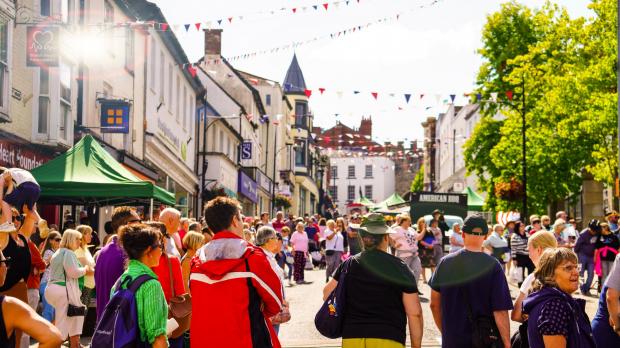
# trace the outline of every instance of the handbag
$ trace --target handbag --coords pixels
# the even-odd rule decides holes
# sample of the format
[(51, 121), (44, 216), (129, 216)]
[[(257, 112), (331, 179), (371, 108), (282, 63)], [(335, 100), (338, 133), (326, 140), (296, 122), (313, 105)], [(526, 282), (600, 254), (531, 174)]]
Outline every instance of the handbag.
[[(67, 298), (68, 304), (67, 313), (67, 317), (74, 317), (85, 316), (87, 307), (83, 305), (81, 306), (71, 304), (70, 301), (68, 291), (68, 284), (66, 274), (64, 268), (64, 264), (63, 267), (63, 273), (65, 281), (65, 287)], [(63, 253), (63, 265), (64, 263), (64, 258), (66, 254), (66, 251), (64, 255)]]
[(517, 266), (516, 267), (512, 267), (510, 271), (509, 278), (512, 283), (519, 283), (523, 282), (523, 267)]
[(324, 336), (333, 339), (338, 338), (342, 336), (342, 328), (346, 305), (346, 287), (345, 282), (351, 261), (351, 259), (349, 259), (342, 264), (342, 268), (338, 278), (338, 282), (336, 287), (329, 295), (315, 316), (315, 326), (320, 333)]
[(169, 318), (173, 318), (178, 322), (179, 327), (173, 331), (170, 337), (175, 339), (181, 336), (190, 329), (192, 306), (191, 295), (187, 293), (177, 296), (174, 288), (171, 262), (169, 256), (165, 254), (167, 260), (169, 273), (171, 292), (172, 296), (168, 305), (169, 313)]
[(469, 293), (468, 289), (465, 289), (465, 301), (467, 305), (467, 316), (469, 321), (472, 326), (472, 338), (471, 347), (476, 348), (503, 348), (503, 343), (498, 329), (494, 319), (490, 316), (480, 315), (474, 318), (469, 298)]

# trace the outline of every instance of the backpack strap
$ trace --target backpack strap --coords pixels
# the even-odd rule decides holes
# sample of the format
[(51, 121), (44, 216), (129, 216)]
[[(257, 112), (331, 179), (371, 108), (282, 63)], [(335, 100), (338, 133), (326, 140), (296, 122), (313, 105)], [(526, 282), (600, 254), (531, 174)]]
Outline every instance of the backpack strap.
[(141, 285), (150, 280), (155, 278), (147, 274), (139, 275), (136, 279), (131, 282), (127, 289), (133, 293), (135, 294), (140, 287)]

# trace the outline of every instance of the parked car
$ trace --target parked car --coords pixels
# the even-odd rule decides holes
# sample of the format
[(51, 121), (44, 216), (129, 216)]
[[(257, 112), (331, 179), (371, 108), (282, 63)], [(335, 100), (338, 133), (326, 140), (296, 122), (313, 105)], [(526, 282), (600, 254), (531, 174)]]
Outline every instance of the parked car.
[[(460, 216), (450, 215), (444, 215), (444, 219), (449, 228), (449, 230), (445, 232), (443, 238), (444, 252), (447, 253), (449, 252), (450, 242), (450, 236), (453, 234), (452, 227), (457, 222), (462, 228), (464, 220)], [(424, 219), (427, 226), (430, 226), (430, 222), (434, 217), (431, 215), (424, 215)]]

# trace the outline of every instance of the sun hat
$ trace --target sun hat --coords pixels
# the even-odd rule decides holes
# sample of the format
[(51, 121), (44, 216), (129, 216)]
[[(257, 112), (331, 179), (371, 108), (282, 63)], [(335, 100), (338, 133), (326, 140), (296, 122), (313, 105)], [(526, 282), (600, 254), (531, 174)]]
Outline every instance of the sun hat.
[(371, 234), (376, 235), (391, 234), (396, 232), (390, 228), (386, 224), (386, 220), (382, 214), (375, 213), (371, 213), (362, 217), (362, 221), (361, 224), (350, 224), (351, 228)]

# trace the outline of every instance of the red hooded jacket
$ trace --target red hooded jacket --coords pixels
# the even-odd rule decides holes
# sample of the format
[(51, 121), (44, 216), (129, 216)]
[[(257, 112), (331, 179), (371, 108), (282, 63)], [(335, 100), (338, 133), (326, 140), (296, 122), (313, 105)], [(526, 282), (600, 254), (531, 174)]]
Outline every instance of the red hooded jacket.
[(266, 347), (281, 348), (280, 343), (274, 331), (269, 318), (279, 313), (282, 307), (283, 294), (281, 281), (272, 268), (265, 254), (260, 248), (248, 243), (237, 235), (227, 231), (217, 232), (212, 241), (200, 249), (192, 261), (190, 281), (190, 288), (192, 296), (192, 320), (190, 330), (190, 345), (198, 347), (236, 347), (240, 348), (251, 347), (261, 348)]

